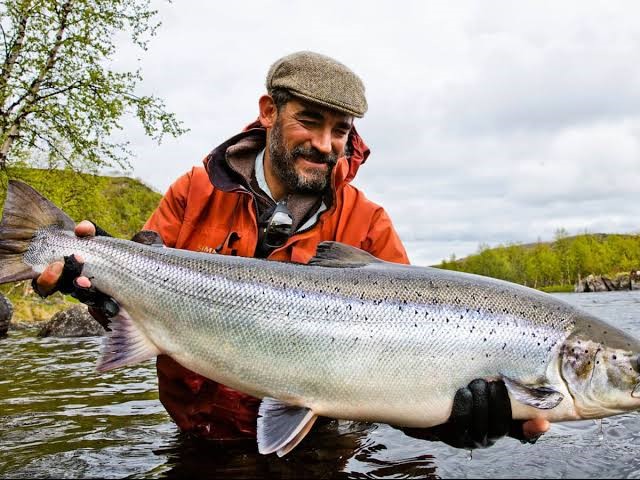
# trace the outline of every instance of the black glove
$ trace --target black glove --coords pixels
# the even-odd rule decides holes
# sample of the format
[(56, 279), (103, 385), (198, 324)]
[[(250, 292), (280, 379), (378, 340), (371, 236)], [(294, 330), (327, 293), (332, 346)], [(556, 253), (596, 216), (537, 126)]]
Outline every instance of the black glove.
[[(109, 330), (110, 319), (118, 314), (119, 308), (117, 303), (114, 299), (94, 288), (93, 286), (88, 288), (77, 285), (76, 280), (82, 274), (83, 264), (77, 261), (74, 255), (64, 257), (64, 267), (54, 289), (47, 292), (42, 292), (39, 287), (35, 279), (32, 280), (32, 288), (39, 295), (44, 298), (52, 294), (57, 291), (70, 295), (89, 307), (89, 312), (105, 329)], [(112, 236), (92, 222), (96, 230), (96, 236)]]
[(525, 439), (522, 427), (525, 421), (513, 420), (510, 401), (505, 384), (501, 380), (488, 382), (482, 379), (476, 379), (456, 392), (451, 415), (446, 423), (428, 429), (412, 428), (402, 428), (403, 432), (412, 437), (429, 440), (438, 440), (457, 448), (464, 448), (468, 449), (489, 447), (494, 444), (496, 440), (506, 435), (518, 439), (524, 443), (533, 443), (538, 439)]

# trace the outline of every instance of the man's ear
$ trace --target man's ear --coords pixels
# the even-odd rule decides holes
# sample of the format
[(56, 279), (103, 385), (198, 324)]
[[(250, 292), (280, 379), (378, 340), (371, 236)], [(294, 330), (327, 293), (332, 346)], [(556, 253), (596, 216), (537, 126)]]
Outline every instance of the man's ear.
[(270, 95), (266, 95), (261, 96), (259, 100), (259, 120), (261, 124), (264, 128), (271, 128), (274, 124), (276, 120), (278, 112), (275, 103), (273, 99)]

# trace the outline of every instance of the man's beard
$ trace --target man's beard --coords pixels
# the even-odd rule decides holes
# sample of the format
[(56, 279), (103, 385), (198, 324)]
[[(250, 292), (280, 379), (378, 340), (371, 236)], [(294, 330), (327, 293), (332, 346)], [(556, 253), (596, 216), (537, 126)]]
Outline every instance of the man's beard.
[[(288, 151), (282, 135), (280, 122), (278, 119), (271, 130), (269, 151), (274, 173), (283, 183), (288, 192), (293, 193), (316, 194), (323, 193), (329, 184), (334, 166), (337, 162), (338, 155), (333, 152), (325, 155), (313, 147), (307, 148), (299, 146)], [(307, 175), (299, 174), (295, 168), (296, 159), (301, 156), (314, 162), (327, 164), (327, 169), (319, 169), (311, 171), (307, 170)]]

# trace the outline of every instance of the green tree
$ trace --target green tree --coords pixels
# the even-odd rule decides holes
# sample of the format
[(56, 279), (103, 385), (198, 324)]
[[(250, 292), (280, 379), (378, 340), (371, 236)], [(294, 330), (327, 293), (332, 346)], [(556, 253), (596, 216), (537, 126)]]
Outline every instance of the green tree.
[(126, 72), (118, 71), (110, 66), (116, 51), (116, 35), (125, 32), (134, 44), (144, 50), (160, 24), (154, 19), (157, 12), (150, 8), (150, 0), (0, 0), (0, 25), (3, 45), (0, 46), (0, 169), (4, 169), (8, 163), (21, 159), (32, 159), (39, 151), (50, 167), (69, 166), (77, 170), (108, 166), (127, 167), (129, 154), (126, 143), (116, 143), (109, 139), (114, 131), (122, 128), (120, 121), (125, 114), (133, 114), (138, 118), (147, 134), (159, 142), (164, 134), (179, 135), (185, 131), (174, 115), (166, 111), (163, 101), (153, 96), (138, 95), (137, 87), (142, 78), (140, 71)]

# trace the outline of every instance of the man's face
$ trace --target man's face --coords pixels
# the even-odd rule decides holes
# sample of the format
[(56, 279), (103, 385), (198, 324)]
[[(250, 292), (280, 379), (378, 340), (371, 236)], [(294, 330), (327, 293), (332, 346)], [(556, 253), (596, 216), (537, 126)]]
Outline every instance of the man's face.
[(305, 193), (322, 193), (326, 188), (330, 181), (332, 171), (339, 157), (344, 154), (349, 134), (354, 120), (351, 116), (319, 107), (313, 104), (292, 99), (279, 111), (269, 135), (269, 151), (273, 172), (284, 185), (288, 192)]

